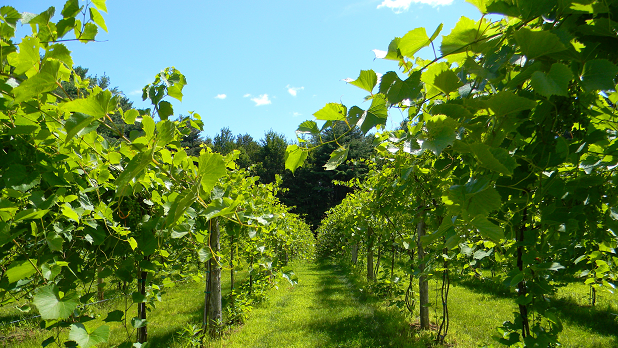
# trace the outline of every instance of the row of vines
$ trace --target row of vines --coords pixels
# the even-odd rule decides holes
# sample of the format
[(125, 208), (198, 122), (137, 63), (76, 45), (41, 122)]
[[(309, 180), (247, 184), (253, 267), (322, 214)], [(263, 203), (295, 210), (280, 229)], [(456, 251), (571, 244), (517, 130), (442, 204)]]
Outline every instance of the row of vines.
[[(294, 272), (286, 266), (289, 260), (312, 256), (313, 236), (307, 225), (276, 199), (278, 183), (264, 185), (236, 166), (237, 152), (223, 156), (204, 146), (198, 156), (189, 156), (180, 143), (193, 129), (202, 129), (203, 123), (196, 112), (188, 119), (174, 119), (173, 107), (168, 98), (182, 99), (186, 78), (174, 68), (163, 69), (143, 91), (143, 99), (152, 103), (151, 110), (120, 109), (118, 94), (90, 84), (73, 71), (74, 64), (67, 43), (93, 42), (99, 29), (107, 30), (102, 13), (107, 12), (105, 0), (91, 0), (80, 6), (79, 0), (67, 0), (57, 19), (53, 6), (41, 14), (21, 13), (9, 6), (0, 8), (0, 273), (0, 302), (2, 306), (19, 305), (21, 310), (41, 315), (44, 327), (50, 334), (42, 345), (89, 347), (109, 341), (111, 325), (123, 325), (126, 333), (123, 346), (140, 345), (148, 341), (148, 313), (164, 298), (165, 289), (178, 280), (190, 277), (205, 282), (202, 336), (215, 330), (222, 320), (221, 287), (222, 271), (229, 271), (233, 297), (242, 295), (235, 283), (235, 271), (241, 268), (249, 269), (247, 292), (251, 292), (256, 282), (282, 277), (295, 282)], [(114, 310), (104, 315), (105, 324), (93, 328), (85, 305), (104, 298), (117, 287), (128, 301), (125, 310)], [(19, 23), (32, 28), (32, 32), (16, 44), (15, 31)], [(107, 140), (99, 133), (100, 128), (116, 134), (119, 141)], [(140, 125), (141, 131), (124, 132), (123, 125)], [(64, 90), (68, 83), (77, 89), (76, 97)]]
[[(550, 347), (559, 343), (562, 326), (551, 298), (556, 290), (556, 276), (573, 275), (596, 290), (613, 291), (618, 274), (618, 200), (616, 184), (618, 177), (618, 124), (616, 84), (618, 49), (618, 1), (544, 0), (469, 0), (484, 15), (477, 21), (462, 17), (449, 34), (442, 36), (439, 46), (434, 42), (442, 30), (441, 24), (430, 37), (421, 27), (393, 40), (386, 51), (375, 50), (377, 58), (396, 61), (401, 69), (380, 75), (365, 69), (351, 84), (367, 91), (368, 110), (331, 103), (314, 114), (316, 121), (305, 121), (298, 130), (300, 144), (287, 147), (286, 167), (293, 171), (301, 165), (310, 150), (304, 136), (318, 136), (330, 128), (343, 123), (351, 131), (359, 127), (364, 133), (376, 129), (377, 152), (366, 180), (346, 183), (357, 189), (325, 217), (319, 230), (317, 253), (322, 257), (339, 257), (355, 264), (362, 258), (369, 281), (375, 278), (381, 262), (388, 281), (409, 277), (410, 285), (401, 290), (407, 310), (420, 310), (420, 328), (429, 328), (427, 276), (438, 278), (443, 285), (440, 292), (442, 316), (438, 323), (437, 341), (444, 341), (448, 331), (448, 292), (452, 273), (500, 272), (519, 310), (499, 328), (502, 345)], [(347, 148), (341, 146), (331, 154), (330, 168), (346, 160)], [(399, 129), (386, 131), (387, 119), (403, 118)], [(423, 47), (435, 57), (427, 60), (415, 56)]]

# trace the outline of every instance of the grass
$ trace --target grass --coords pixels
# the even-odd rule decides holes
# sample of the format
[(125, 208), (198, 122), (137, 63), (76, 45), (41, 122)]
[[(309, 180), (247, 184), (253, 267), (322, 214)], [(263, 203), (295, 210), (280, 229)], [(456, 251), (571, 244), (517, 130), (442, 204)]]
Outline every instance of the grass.
[[(232, 327), (220, 338), (209, 343), (214, 347), (427, 347), (433, 333), (419, 333), (413, 324), (419, 319), (407, 317), (395, 307), (387, 307), (384, 299), (367, 293), (365, 280), (359, 275), (350, 274), (348, 270), (336, 265), (304, 263), (294, 267), (300, 281), (294, 288), (284, 281), (279, 283), (279, 288), (268, 291), (268, 300), (254, 309), (244, 325)], [(480, 280), (459, 279), (452, 283), (449, 299), (450, 327), (446, 341), (448, 346), (463, 347), (501, 346), (495, 341), (496, 329), (506, 320), (511, 320), (517, 309), (513, 301), (514, 294), (490, 279)], [(596, 307), (588, 303), (588, 287), (576, 281), (569, 281), (561, 285), (552, 301), (556, 312), (564, 324), (564, 330), (559, 337), (564, 347), (618, 347), (618, 295), (599, 291)], [(184, 328), (200, 325), (203, 306), (203, 283), (188, 281), (169, 289), (155, 309), (148, 313), (150, 347), (186, 347), (190, 341), (180, 335)], [(39, 329), (37, 319), (13, 325), (3, 325), (0, 329), (0, 347), (36, 347), (51, 334), (47, 331)], [(436, 296), (436, 282), (430, 281), (430, 317), (435, 323), (442, 313), (435, 305), (441, 301)], [(110, 342), (105, 347), (117, 345), (128, 336), (120, 325), (112, 324)], [(117, 300), (90, 307), (95, 316), (113, 309), (122, 309), (124, 304)], [(14, 309), (2, 308), (0, 312), (0, 322), (7, 322), (19, 317)], [(102, 317), (85, 324), (92, 329), (102, 324)], [(223, 279), (224, 294), (229, 292), (229, 279), (226, 273)], [(136, 311), (134, 305), (129, 313), (132, 317)], [(238, 279), (247, 275), (239, 273)]]
[[(153, 343), (150, 347), (167, 347), (175, 345), (182, 340), (178, 334), (189, 324), (201, 324), (204, 299), (204, 283), (188, 280), (166, 289), (166, 293), (162, 297), (162, 302), (157, 302), (155, 309), (147, 313), (149, 340)], [(50, 331), (39, 329), (40, 320), (37, 318), (20, 322), (16, 324), (6, 324), (20, 317), (32, 317), (33, 313), (22, 316), (16, 316), (14, 306), (7, 306), (0, 310), (0, 347), (13, 347), (18, 348), (41, 347), (41, 342), (52, 335)], [(90, 314), (97, 318), (84, 324), (91, 330), (103, 324), (110, 325), (110, 338), (108, 344), (99, 347), (111, 347), (122, 343), (128, 336), (134, 340), (136, 335), (134, 331), (127, 333), (124, 327), (119, 323), (104, 323), (106, 313), (117, 309), (124, 310), (125, 304), (123, 299), (117, 299), (87, 307)], [(224, 296), (230, 292), (229, 272), (224, 272), (222, 276), (222, 292)], [(137, 315), (137, 307), (133, 304), (126, 315), (130, 318)], [(247, 272), (236, 272), (237, 281), (243, 279), (247, 276)], [(64, 340), (68, 335), (68, 330), (64, 330), (60, 337)]]
[[(267, 306), (257, 308), (251, 313), (247, 324), (220, 342), (223, 347), (414, 347), (408, 336), (409, 328), (403, 315), (398, 311), (386, 309), (376, 305), (376, 299), (366, 296), (345, 277), (343, 272), (332, 265), (324, 264), (305, 264), (297, 268), (296, 272), (300, 279), (299, 284), (292, 288), (288, 287), (272, 293)], [(415, 345), (421, 347), (425, 345)]]

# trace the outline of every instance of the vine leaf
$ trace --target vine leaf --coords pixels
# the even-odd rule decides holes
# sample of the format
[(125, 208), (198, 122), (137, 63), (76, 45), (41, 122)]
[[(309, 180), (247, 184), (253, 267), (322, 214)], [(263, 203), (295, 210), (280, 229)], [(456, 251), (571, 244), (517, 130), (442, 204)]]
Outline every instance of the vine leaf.
[(81, 136), (86, 134), (97, 129), (98, 124), (91, 124), (95, 119), (94, 117), (78, 112), (74, 112), (65, 123), (65, 129), (67, 133), (65, 140), (65, 143), (69, 142), (75, 135)]
[(406, 34), (400, 39), (398, 44), (398, 48), (402, 55), (409, 58), (413, 58), (415, 53), (421, 49), (430, 45), (431, 41), (427, 35), (425, 27), (420, 27), (410, 31)]
[(62, 108), (67, 111), (73, 112), (77, 112), (92, 116), (95, 119), (99, 119), (115, 109), (115, 98), (112, 98), (112, 91), (106, 90), (96, 94), (91, 94), (86, 98), (73, 100), (64, 104)]
[(470, 148), (481, 166), (504, 175), (511, 176), (514, 170), (517, 166), (515, 159), (511, 156), (507, 150), (500, 148), (491, 147), (481, 143), (474, 143), (469, 145)]
[(500, 242), (501, 239), (504, 238), (504, 233), (503, 229), (499, 226), (489, 221), (486, 217), (482, 215), (478, 215), (470, 222), (479, 232), (483, 237), (491, 240), (495, 242)]
[(343, 80), (346, 82), (357, 87), (358, 87), (371, 93), (373, 89), (377, 83), (378, 78), (376, 73), (372, 70), (362, 70), (359, 76), (356, 80), (348, 79)]
[(433, 64), (423, 73), (420, 79), (428, 86), (427, 90), (427, 94), (431, 96), (435, 95), (438, 91), (447, 95), (463, 85), (455, 73), (449, 68), (449, 64), (445, 62), (440, 62), (442, 63)]
[(320, 132), (315, 121), (308, 120), (300, 124), (296, 132), (298, 134), (307, 134), (318, 135)]
[(328, 103), (320, 110), (313, 114), (317, 120), (334, 121), (341, 121), (345, 120), (347, 114), (347, 110), (345, 106), (341, 104), (337, 103)]
[(443, 115), (436, 115), (427, 120), (426, 123), (427, 132), (422, 140), (421, 149), (432, 151), (435, 155), (439, 155), (446, 147), (452, 145), (456, 137), (455, 133), (458, 123), (450, 117)]
[(199, 158), (198, 172), (198, 176), (201, 176), (201, 182), (202, 188), (206, 193), (210, 194), (210, 192), (218, 181), (222, 176), (226, 175), (227, 172), (224, 158), (220, 154), (214, 153), (202, 153)]
[(501, 92), (493, 96), (488, 100), (486, 101), (486, 105), (498, 116), (502, 116), (513, 113), (534, 108), (536, 106), (536, 102), (530, 99), (518, 96), (513, 93), (509, 91), (504, 91), (506, 92)]
[(99, 11), (95, 8), (89, 7), (90, 13), (90, 19), (95, 23), (101, 28), (107, 32), (108, 32), (104, 18), (102, 16)]
[(332, 152), (328, 161), (323, 167), (327, 170), (333, 170), (337, 168), (337, 166), (344, 162), (347, 158), (349, 148), (345, 147), (339, 147), (339, 148)]
[(288, 145), (286, 149), (285, 158), (285, 168), (289, 170), (294, 174), (295, 170), (299, 167), (301, 167), (308, 156), (308, 150), (297, 145)]
[(548, 74), (540, 71), (537, 71), (532, 74), (531, 81), (532, 86), (536, 92), (548, 98), (553, 95), (567, 96), (567, 92), (569, 83), (573, 78), (573, 75), (571, 71), (566, 65), (559, 63), (552, 64), (552, 66)]
[(10, 265), (4, 275), (8, 278), (8, 283), (13, 283), (19, 280), (27, 278), (31, 276), (36, 273), (36, 269), (33, 266), (31, 261), (27, 260), (20, 261), (13, 261)]
[(75, 17), (79, 12), (80, 11), (79, 0), (67, 0), (65, 4), (63, 9), (61, 13), (62, 14), (64, 19)]
[(121, 196), (126, 194), (125, 190), (131, 181), (136, 177), (151, 163), (152, 159), (152, 151), (145, 152), (141, 152), (134, 156), (124, 169), (122, 173), (118, 176), (115, 182), (117, 196)]
[(488, 34), (487, 30), (491, 23), (484, 19), (479, 23), (466, 17), (461, 17), (460, 19), (452, 30), (448, 35), (443, 37), (440, 50), (443, 55), (447, 55), (462, 52), (471, 49), (477, 51), (475, 45), (479, 45), (478, 41)]
[(30, 37), (25, 37), (19, 45), (19, 52), (12, 52), (7, 57), (9, 64), (15, 68), (14, 72), (17, 76), (25, 73), (31, 69), (35, 68), (36, 65), (40, 63), (40, 55), (39, 53), (41, 46), (38, 38)]
[(76, 292), (65, 293), (61, 298), (57, 285), (49, 285), (39, 288), (35, 294), (33, 300), (34, 305), (36, 306), (43, 320), (67, 319), (79, 305), (79, 298)]
[(522, 53), (529, 59), (534, 59), (546, 55), (566, 50), (566, 48), (562, 43), (557, 35), (547, 31), (533, 31), (527, 28), (523, 28), (514, 33), (514, 35), (517, 42), (520, 46)]
[(110, 333), (110, 329), (107, 325), (103, 325), (90, 332), (86, 328), (82, 323), (71, 324), (71, 329), (69, 333), (68, 339), (75, 342), (82, 348), (89, 348), (101, 343), (107, 342), (109, 338)]
[(587, 91), (602, 90), (610, 90), (615, 88), (614, 80), (618, 72), (618, 68), (616, 65), (605, 59), (594, 59), (586, 62), (584, 65), (583, 72), (581, 77), (583, 86)]
[(406, 99), (413, 100), (417, 97), (422, 87), (420, 83), (421, 73), (420, 71), (413, 72), (406, 80), (401, 80), (396, 73), (391, 71), (382, 76), (380, 84), (380, 93), (386, 95), (389, 105), (397, 104)]

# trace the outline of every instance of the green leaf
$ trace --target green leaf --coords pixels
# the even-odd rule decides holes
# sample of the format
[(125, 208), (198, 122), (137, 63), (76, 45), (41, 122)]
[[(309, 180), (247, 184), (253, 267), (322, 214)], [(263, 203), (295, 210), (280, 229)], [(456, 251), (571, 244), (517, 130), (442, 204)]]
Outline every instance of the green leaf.
[(61, 299), (58, 287), (54, 284), (39, 288), (36, 292), (33, 299), (33, 303), (37, 308), (43, 320), (48, 320), (67, 319), (79, 305), (79, 296), (74, 292), (67, 293)]
[(31, 69), (36, 67), (40, 62), (40, 52), (41, 46), (38, 38), (32, 37), (25, 37), (19, 45), (19, 52), (10, 53), (7, 57), (9, 64), (15, 68), (14, 72), (17, 76), (25, 73)]
[(27, 168), (23, 165), (14, 163), (9, 165), (7, 170), (3, 173), (3, 177), (6, 187), (22, 192), (25, 192), (40, 184), (41, 176), (36, 171)]
[(421, 71), (414, 71), (404, 82), (399, 78), (396, 73), (391, 71), (382, 76), (380, 84), (379, 92), (386, 95), (389, 104), (397, 104), (407, 99), (412, 100), (416, 99), (422, 87), (421, 83)]
[(198, 162), (198, 177), (201, 177), (201, 184), (204, 191), (209, 194), (212, 189), (221, 177), (227, 174), (227, 172), (224, 158), (220, 154), (212, 153), (204, 153), (200, 155)]
[(106, 322), (121, 322), (123, 317), (124, 317), (124, 311), (120, 310), (115, 310), (110, 312), (109, 312), (104, 320)]
[(123, 115), (125, 123), (130, 124), (134, 124), (134, 123), (136, 119), (139, 115), (139, 113), (138, 111), (134, 109), (131, 109), (127, 111)]
[(346, 79), (345, 81), (351, 84), (367, 91), (368, 91), (370, 94), (377, 83), (377, 77), (376, 73), (372, 70), (362, 70), (359, 76), (356, 80)]
[(476, 250), (478, 251), (474, 252), (473, 257), (475, 260), (480, 260), (486, 257), (490, 256), (493, 251), (493, 249), (491, 249), (486, 251), (484, 250)]
[(505, 91), (497, 94), (491, 97), (490, 99), (486, 101), (486, 105), (498, 116), (503, 116), (509, 114), (515, 113), (520, 111), (532, 109), (532, 108), (536, 107), (536, 102), (530, 99), (518, 96), (509, 91)]
[(136, 240), (132, 237), (131, 236), (128, 240), (128, 242), (132, 250), (135, 250), (136, 249), (138, 245)]
[(116, 108), (112, 98), (112, 91), (106, 90), (97, 94), (91, 95), (84, 99), (78, 99), (65, 103), (62, 107), (64, 110), (72, 112), (77, 112), (92, 116), (96, 120), (104, 117)]
[(583, 86), (587, 91), (602, 90), (611, 90), (615, 88), (614, 80), (618, 72), (618, 68), (616, 65), (605, 59), (594, 59), (586, 62), (584, 65), (583, 72), (581, 77)]
[(421, 149), (432, 151), (435, 155), (439, 155), (446, 147), (452, 145), (456, 137), (455, 133), (457, 129), (458, 123), (450, 117), (443, 115), (437, 115), (427, 119), (425, 126), (427, 130), (426, 134), (424, 134), (421, 146)]
[(67, 132), (67, 135), (65, 139), (65, 143), (69, 142), (71, 139), (77, 135), (82, 136), (92, 131), (97, 130), (98, 124), (91, 125), (95, 119), (94, 117), (78, 112), (74, 112), (71, 116), (65, 123), (65, 128)]
[(39, 219), (43, 217), (49, 211), (46, 209), (41, 210), (35, 209), (26, 209), (22, 210), (16, 214), (13, 221), (16, 222), (23, 220)]
[(73, 207), (68, 203), (65, 203), (62, 207), (62, 214), (69, 219), (73, 220), (79, 223), (80, 219), (78, 214), (74, 211)]
[(285, 158), (285, 168), (289, 170), (294, 174), (295, 170), (303, 165), (308, 156), (308, 151), (306, 148), (302, 148), (297, 145), (288, 145), (286, 149)]
[(566, 50), (566, 48), (562, 43), (557, 35), (547, 31), (533, 31), (527, 28), (522, 28), (515, 33), (515, 38), (520, 47), (523, 54), (529, 59), (535, 59), (542, 56)]
[(97, 8), (98, 9), (102, 11), (107, 13), (106, 0), (91, 0), (91, 1)]
[(31, 276), (36, 273), (36, 269), (34, 268), (33, 264), (37, 260), (22, 260), (20, 261), (13, 261), (8, 267), (4, 275), (8, 280), (9, 283), (13, 283), (23, 279), (29, 278)]
[(166, 120), (171, 116), (174, 114), (172, 104), (166, 101), (162, 101), (159, 103), (158, 110), (158, 114), (160, 119), (162, 120)]
[(135, 317), (131, 319), (131, 324), (133, 328), (140, 328), (146, 326), (147, 326), (147, 320), (145, 319), (140, 319), (136, 317)]
[(56, 79), (55, 75), (48, 71), (41, 71), (23, 82), (12, 90), (15, 96), (15, 103), (20, 103), (32, 97), (54, 90), (58, 87), (56, 83)]
[(336, 169), (338, 165), (342, 163), (347, 159), (348, 151), (349, 149), (346, 147), (340, 147), (336, 149), (336, 150), (332, 152), (328, 161), (323, 167), (327, 170), (332, 170)]
[(320, 131), (317, 126), (316, 122), (308, 120), (300, 124), (296, 132), (298, 134), (309, 134), (316, 135), (320, 133)]
[(363, 116), (359, 122), (362, 122), (360, 127), (362, 132), (366, 134), (368, 131), (377, 126), (386, 124), (386, 121), (388, 117), (388, 110), (386, 106), (386, 100), (385, 96), (381, 94), (378, 94), (373, 97), (371, 106)]
[(64, 240), (61, 236), (53, 231), (47, 231), (46, 234), (46, 241), (49, 248), (53, 251), (58, 251), (62, 252), (62, 247)]
[(559, 63), (554, 63), (551, 68), (549, 74), (539, 71), (533, 72), (531, 79), (531, 84), (536, 92), (548, 98), (553, 95), (567, 96), (569, 82), (573, 79), (573, 75), (570, 69), (566, 65)]
[(478, 230), (482, 237), (493, 241), (497, 243), (504, 238), (504, 233), (503, 229), (499, 226), (489, 221), (486, 217), (482, 215), (477, 215), (470, 223)]
[(486, 215), (501, 208), (501, 197), (496, 188), (490, 187), (473, 195), (470, 201), (470, 205), (466, 208), (472, 217), (473, 216), (480, 214)]
[(200, 248), (198, 252), (198, 257), (200, 262), (205, 262), (211, 259), (212, 258), (212, 254), (209, 248)]
[(115, 182), (116, 186), (116, 194), (120, 196), (124, 195), (127, 188), (131, 181), (136, 177), (151, 163), (152, 159), (152, 154), (151, 150), (146, 152), (141, 152), (134, 156), (124, 169), (121, 174), (117, 177)]
[(433, 64), (422, 73), (421, 79), (428, 87), (428, 93), (431, 97), (437, 93), (430, 87), (434, 87), (439, 91), (447, 95), (463, 85), (455, 73), (449, 68), (449, 64), (445, 62), (440, 62), (442, 63)]
[(443, 55), (447, 55), (470, 50), (477, 52), (476, 47), (484, 41), (480, 40), (489, 34), (488, 29), (491, 24), (483, 18), (480, 23), (466, 17), (461, 17), (454, 28), (447, 36), (443, 36), (440, 49)]
[(67, 0), (61, 13), (65, 19), (74, 17), (79, 13), (80, 9), (79, 3), (78, 0)]
[(410, 31), (400, 39), (398, 44), (398, 48), (402, 55), (409, 58), (414, 58), (414, 54), (421, 49), (430, 45), (431, 41), (429, 37), (427, 36), (425, 27), (420, 27), (422, 28), (417, 28)]
[(95, 23), (101, 28), (107, 32), (108, 32), (104, 18), (102, 16), (99, 11), (95, 8), (90, 7), (89, 9), (90, 13), (90, 19)]
[(344, 105), (336, 103), (329, 103), (320, 110), (313, 114), (317, 120), (334, 121), (344, 121), (346, 117), (347, 113), (347, 109)]
[(110, 329), (107, 325), (103, 325), (94, 330), (90, 332), (85, 327), (82, 323), (71, 324), (71, 329), (69, 333), (68, 339), (75, 342), (82, 348), (89, 348), (94, 346), (100, 343), (104, 343), (108, 341), (110, 333)]
[(481, 143), (474, 143), (469, 145), (470, 148), (481, 166), (491, 170), (508, 176), (512, 175), (514, 170), (517, 166), (516, 160), (511, 156), (507, 150), (500, 148), (491, 147)]
[[(85, 24), (85, 26), (84, 31), (79, 34), (76, 38), (80, 40), (79, 41), (83, 43), (87, 43), (91, 41), (94, 41), (96, 36), (98, 32), (98, 30), (97, 26), (93, 23), (89, 23), (91, 22)], [(76, 33), (77, 35), (77, 30)]]
[(147, 138), (148, 140), (153, 139), (156, 126), (154, 121), (150, 116), (146, 115), (142, 118), (142, 125)]
[(45, 55), (44, 59), (48, 59), (51, 58), (56, 59), (64, 63), (70, 70), (73, 66), (73, 61), (71, 57), (71, 52), (67, 49), (65, 45), (61, 44), (56, 44), (48, 47)]
[(524, 280), (524, 274), (520, 272), (513, 276), (513, 277), (511, 280), (510, 285), (511, 287), (515, 287), (515, 286)]

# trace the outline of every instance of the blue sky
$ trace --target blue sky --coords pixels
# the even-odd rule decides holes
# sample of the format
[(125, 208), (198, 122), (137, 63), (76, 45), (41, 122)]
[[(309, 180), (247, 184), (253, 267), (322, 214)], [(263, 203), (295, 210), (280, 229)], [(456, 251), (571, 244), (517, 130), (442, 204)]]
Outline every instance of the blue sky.
[[(344, 82), (345, 78), (356, 78), (361, 70), (372, 69), (377, 72), (398, 71), (396, 62), (376, 59), (372, 49), (386, 50), (391, 40), (397, 36), (401, 37), (414, 28), (425, 27), (430, 35), (440, 23), (444, 23), (443, 35), (448, 34), (462, 15), (477, 20), (481, 15), (473, 6), (461, 0), (361, 0), (339, 1), (312, 0), (243, 1), (181, 0), (176, 1), (138, 0), (123, 1), (107, 0), (108, 13), (104, 15), (109, 33), (100, 30), (97, 38), (103, 42), (85, 44), (68, 42), (75, 64), (90, 68), (89, 73), (110, 76), (112, 86), (116, 86), (131, 99), (136, 107), (149, 107), (141, 99), (141, 88), (152, 81), (156, 73), (169, 66), (174, 66), (186, 76), (188, 82), (182, 103), (172, 101), (176, 115), (194, 111), (200, 114), (205, 124), (205, 135), (214, 136), (223, 127), (229, 127), (234, 134), (249, 133), (258, 141), (270, 128), (291, 140), (295, 139), (296, 127), (329, 102), (341, 102), (349, 107), (357, 105), (365, 110), (369, 104), (363, 101), (365, 92)], [(15, 7), (18, 11), (38, 13), (53, 5), (59, 15), (65, 0), (4, 0), (3, 4)], [(392, 115), (389, 119), (394, 123), (401, 121), (401, 115)], [(433, 53), (427, 49), (419, 53), (425, 57), (433, 57)], [(24, 27), (19, 32), (24, 33), (30, 28)]]

